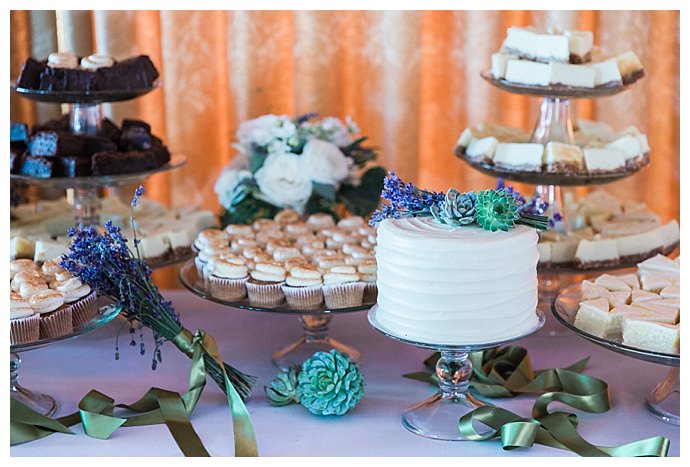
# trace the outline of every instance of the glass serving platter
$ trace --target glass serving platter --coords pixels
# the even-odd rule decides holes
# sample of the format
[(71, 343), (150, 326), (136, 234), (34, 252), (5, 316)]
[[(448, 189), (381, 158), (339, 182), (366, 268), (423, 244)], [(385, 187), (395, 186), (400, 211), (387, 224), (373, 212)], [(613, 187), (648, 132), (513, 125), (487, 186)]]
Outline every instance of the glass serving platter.
[(100, 90), (84, 92), (80, 91), (51, 91), (17, 87), (16, 82), (11, 82), (11, 88), (17, 93), (27, 98), (38, 102), (49, 103), (82, 104), (92, 104), (124, 101), (133, 99), (147, 94), (161, 86), (161, 81), (157, 80), (151, 87), (125, 90)]
[(495, 78), (489, 69), (480, 73), (481, 77), (493, 85), (505, 91), (515, 94), (559, 98), (597, 98), (601, 97), (612, 96), (624, 91), (641, 78), (644, 77), (644, 73), (638, 75), (631, 81), (622, 85), (608, 85), (592, 88), (586, 88), (561, 85), (553, 85), (545, 86), (521, 84), (507, 81), (504, 79)]
[(642, 349), (623, 344), (622, 338), (610, 339), (595, 336), (584, 331), (578, 328), (574, 325), (574, 319), (579, 307), (581, 292), (581, 284), (574, 284), (564, 289), (556, 298), (553, 303), (552, 312), (559, 322), (578, 335), (594, 343), (621, 354), (649, 362), (670, 366), (680, 366), (680, 355), (657, 352)]
[(17, 174), (10, 174), (11, 180), (20, 181), (32, 185), (48, 188), (92, 188), (125, 186), (135, 184), (140, 182), (152, 175), (163, 172), (179, 168), (185, 165), (187, 161), (186, 156), (179, 154), (172, 154), (169, 162), (158, 168), (151, 170), (125, 174), (119, 174), (100, 176), (68, 177), (62, 177), (40, 178)]
[(581, 186), (603, 184), (614, 182), (630, 176), (649, 165), (649, 155), (645, 154), (642, 162), (632, 169), (619, 172), (599, 173), (594, 174), (582, 173), (553, 173), (541, 171), (537, 172), (523, 171), (500, 167), (484, 162), (473, 160), (457, 147), (454, 150), (456, 156), (477, 170), (487, 175), (494, 177), (500, 177), (507, 180), (538, 185)]

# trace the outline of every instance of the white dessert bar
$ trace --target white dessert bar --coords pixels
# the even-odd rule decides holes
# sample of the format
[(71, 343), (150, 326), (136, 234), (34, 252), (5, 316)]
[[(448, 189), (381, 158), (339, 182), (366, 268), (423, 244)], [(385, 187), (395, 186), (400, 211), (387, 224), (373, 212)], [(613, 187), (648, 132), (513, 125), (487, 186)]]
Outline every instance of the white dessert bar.
[(680, 329), (679, 325), (672, 325), (636, 319), (625, 320), (623, 327), (623, 343), (632, 347), (669, 354), (678, 354), (680, 351)]
[(603, 148), (584, 148), (584, 157), (586, 168), (589, 173), (594, 173), (611, 172), (624, 170), (625, 166), (625, 157), (623, 152), (617, 149)]
[(59, 257), (66, 254), (69, 254), (69, 246), (61, 243), (43, 240), (38, 240), (35, 242), (34, 257), (34, 262), (41, 262)]
[(465, 128), (459, 137), (456, 143), (457, 147), (467, 148), (472, 140), (476, 138), (473, 133), (471, 128)]
[(550, 63), (550, 84), (562, 85), (566, 86), (584, 88), (593, 88), (595, 84), (595, 71), (591, 67), (562, 63)]
[[(649, 271), (665, 273), (672, 275), (677, 275), (680, 271), (679, 265), (664, 255), (658, 254), (655, 256), (647, 259), (637, 264), (639, 271), (642, 272)], [(677, 225), (677, 221), (672, 221), (668, 224), (672, 222)]]
[(507, 63), (510, 60), (514, 60), (519, 58), (516, 55), (506, 54), (499, 52), (492, 54), (491, 59), (492, 65), (491, 70), (493, 78), (501, 79), (505, 78)]
[(674, 219), (663, 225), (658, 227), (657, 229), (661, 235), (663, 242), (664, 249), (669, 249), (673, 246), (680, 241), (680, 237), (679, 226), (678, 222)]
[(626, 165), (634, 165), (644, 154), (642, 143), (639, 137), (635, 135), (625, 135), (609, 143), (605, 146), (606, 148), (620, 150), (624, 154)]
[(595, 267), (600, 264), (605, 263), (614, 262), (619, 260), (619, 255), (615, 239), (603, 239), (599, 240), (581, 240), (578, 245), (574, 258), (586, 267)]
[(636, 54), (632, 50), (615, 57), (623, 83), (626, 84), (637, 79), (642, 76), (643, 76), (644, 72), (643, 66)]
[(530, 85), (547, 86), (550, 84), (551, 72), (551, 68), (549, 64), (534, 62), (526, 60), (508, 60), (506, 68), (505, 80), (516, 83)]
[(593, 44), (593, 34), (591, 31), (577, 30), (568, 30), (563, 34), (568, 38), (569, 56), (570, 63), (584, 63), (590, 61)]
[(639, 259), (646, 257), (658, 250), (662, 250), (663, 246), (663, 240), (661, 235), (658, 230), (654, 229), (649, 231), (636, 234), (619, 237), (615, 239), (620, 257), (635, 257)]
[(623, 84), (622, 78), (616, 60), (610, 59), (602, 62), (592, 63), (590, 66), (594, 73), (594, 87), (605, 86), (619, 86)]
[(609, 305), (607, 300), (603, 298), (588, 300), (581, 302), (574, 321), (574, 325), (585, 332), (597, 337), (604, 337), (609, 326), (613, 316), (609, 311)]
[(498, 140), (492, 136), (479, 139), (473, 139), (470, 143), (465, 152), (467, 156), (473, 159), (484, 161), (490, 161), (494, 158), (494, 153), (498, 144)]
[(582, 150), (578, 146), (557, 142), (548, 142), (545, 149), (543, 162), (547, 172), (580, 172), (584, 171), (584, 158)]
[(503, 167), (512, 169), (537, 172), (541, 170), (542, 160), (544, 149), (543, 144), (533, 143), (500, 143), (496, 146), (496, 150), (493, 159), (494, 164), (499, 167)]

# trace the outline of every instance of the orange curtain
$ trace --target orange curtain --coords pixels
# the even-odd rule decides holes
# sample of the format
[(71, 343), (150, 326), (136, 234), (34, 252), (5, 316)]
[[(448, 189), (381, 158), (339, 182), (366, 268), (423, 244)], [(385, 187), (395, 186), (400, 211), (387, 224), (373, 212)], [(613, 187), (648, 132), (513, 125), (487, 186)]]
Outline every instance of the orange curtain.
[[(535, 121), (538, 99), (507, 94), (486, 84), (478, 74), (489, 66), (490, 54), (498, 49), (509, 25), (530, 25), (593, 29), (596, 42), (613, 54), (633, 49), (645, 66), (647, 76), (628, 91), (610, 98), (576, 101), (577, 116), (607, 121), (619, 130), (633, 124), (649, 135), (652, 164), (639, 174), (605, 187), (618, 196), (647, 202), (665, 219), (679, 218), (679, 13), (675, 11), (87, 11), (12, 11), (11, 16), (11, 78), (16, 77), (21, 63), (29, 54), (43, 56), (57, 48), (83, 53), (96, 52), (122, 57), (143, 53), (150, 55), (161, 71), (163, 87), (140, 99), (107, 107), (108, 114), (117, 120), (125, 116), (137, 116), (151, 122), (154, 131), (163, 136), (170, 148), (189, 157), (183, 169), (152, 177), (147, 183), (148, 195), (175, 206), (196, 203), (207, 209), (219, 209), (212, 187), (218, 172), (234, 155), (231, 144), (240, 121), (267, 113), (294, 115), (314, 111), (324, 115), (351, 116), (379, 150), (383, 164), (420, 185), (439, 190), (454, 186), (467, 191), (495, 185), (495, 180), (474, 171), (453, 155), (452, 149), (460, 132), (468, 125), (485, 121), (531, 128)], [(36, 107), (12, 95), (11, 118), (30, 122), (55, 115), (55, 108)]]

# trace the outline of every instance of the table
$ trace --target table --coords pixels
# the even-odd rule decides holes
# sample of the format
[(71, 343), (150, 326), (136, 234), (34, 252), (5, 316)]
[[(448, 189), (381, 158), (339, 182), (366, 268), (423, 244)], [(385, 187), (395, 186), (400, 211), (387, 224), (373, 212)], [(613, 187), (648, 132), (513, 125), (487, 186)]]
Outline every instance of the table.
[[(301, 329), (296, 317), (227, 308), (201, 299), (181, 290), (168, 290), (163, 292), (174, 304), (188, 330), (204, 329), (215, 337), (224, 360), (260, 378), (247, 405), (252, 418), (261, 456), (498, 456), (503, 457), (576, 456), (569, 452), (541, 446), (527, 450), (503, 451), (498, 442), (450, 442), (431, 440), (415, 435), (403, 428), (400, 419), (404, 408), (433, 394), (434, 386), (400, 377), (404, 373), (420, 371), (429, 352), (394, 341), (380, 334), (367, 323), (366, 311), (334, 316), (331, 332), (333, 337), (358, 348), (364, 354), (361, 366), (367, 383), (365, 397), (353, 412), (337, 418), (315, 416), (299, 405), (275, 407), (268, 404), (262, 387), (275, 378), (276, 370), (271, 361), (271, 353), (301, 336)], [(102, 391), (121, 403), (131, 403), (153, 386), (180, 392), (186, 392), (190, 361), (169, 343), (163, 346), (163, 361), (154, 372), (150, 369), (153, 341), (149, 331), (145, 330), (146, 356), (139, 355), (139, 347), (128, 347), (129, 335), (122, 319), (118, 319), (87, 335), (22, 354), (21, 383), (30, 389), (51, 394), (59, 402), (58, 417), (75, 411), (79, 400), (91, 389)], [(644, 397), (667, 374), (668, 368), (626, 357), (597, 346), (571, 333), (557, 322), (548, 310), (546, 326), (534, 335), (516, 343), (529, 351), (533, 368), (538, 369), (566, 366), (586, 356), (592, 356), (585, 373), (604, 379), (609, 385), (613, 408), (605, 414), (578, 413), (580, 420), (579, 431), (586, 440), (598, 445), (617, 445), (657, 435), (666, 436), (671, 442), (669, 456), (680, 456), (680, 428), (657, 420), (643, 405)], [(10, 448), (11, 456), (182, 456), (165, 426), (119, 428), (109, 440), (102, 441), (85, 436), (80, 426), (73, 427), (76, 435), (55, 434), (43, 439)], [(233, 454), (231, 423), (224, 395), (210, 379), (192, 418), (192, 423), (212, 456), (228, 456)], [(528, 417), (534, 396), (521, 396), (513, 399), (495, 399), (493, 403)], [(120, 360), (115, 360), (115, 335), (120, 334)]]

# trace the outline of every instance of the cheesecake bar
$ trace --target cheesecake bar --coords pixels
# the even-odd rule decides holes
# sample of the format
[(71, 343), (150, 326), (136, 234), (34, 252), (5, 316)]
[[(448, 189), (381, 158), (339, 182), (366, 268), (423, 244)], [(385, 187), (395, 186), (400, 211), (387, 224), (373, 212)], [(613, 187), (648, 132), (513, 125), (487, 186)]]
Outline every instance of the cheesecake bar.
[(511, 82), (528, 85), (547, 86), (551, 83), (551, 68), (549, 64), (530, 61), (528, 60), (508, 60), (506, 67), (505, 80)]
[[(661, 254), (656, 255), (643, 261), (637, 265), (640, 272), (645, 272), (645, 271), (665, 273), (672, 275), (676, 275), (680, 274), (680, 269), (678, 264), (673, 260)], [(673, 222), (677, 224), (678, 222), (672, 221)]]
[(585, 168), (584, 165), (584, 158), (582, 150), (578, 146), (557, 142), (547, 142), (543, 161), (546, 172), (583, 172)]
[(619, 69), (617, 61), (612, 59), (600, 62), (594, 63), (588, 66), (594, 71), (594, 83), (595, 87), (601, 87), (606, 86), (611, 87), (615, 87), (623, 85), (623, 81)]
[(629, 134), (622, 136), (611, 142), (606, 145), (605, 148), (616, 149), (624, 153), (626, 167), (631, 169), (639, 166), (644, 159), (645, 152), (643, 151), (643, 147), (641, 139), (638, 135), (632, 135)]
[(569, 58), (570, 63), (579, 64), (585, 63), (590, 61), (593, 47), (593, 34), (591, 31), (577, 30), (568, 30), (563, 34), (568, 38)]
[(658, 230), (654, 229), (646, 232), (630, 235), (622, 236), (615, 239), (620, 257), (629, 261), (639, 261), (663, 250), (663, 240), (661, 235)]
[(631, 83), (644, 76), (644, 68), (636, 54), (632, 51), (628, 51), (628, 52), (618, 55), (615, 58), (624, 84)]
[(507, 34), (502, 47), (506, 53), (513, 54), (525, 59), (548, 63), (551, 62), (568, 62), (570, 58), (569, 38), (561, 34), (543, 34), (538, 32), (533, 28), (511, 27), (507, 29)]
[(580, 88), (594, 88), (595, 84), (595, 71), (591, 67), (555, 62), (550, 64), (550, 73), (549, 84)]
[(495, 153), (493, 157), (493, 161), (496, 166), (516, 170), (535, 172), (541, 171), (544, 148), (544, 144), (534, 143), (499, 143), (496, 147)]
[(36, 240), (34, 246), (34, 256), (33, 258), (35, 262), (42, 262), (51, 259), (57, 258), (70, 253), (69, 246), (58, 242), (43, 240)]
[(606, 265), (617, 264), (620, 258), (617, 247), (616, 239), (600, 239), (598, 240), (581, 240), (578, 244), (575, 254), (575, 258), (584, 268), (592, 268)]
[(633, 347), (651, 351), (669, 354), (680, 354), (680, 325), (672, 325), (651, 321), (636, 319), (629, 319), (624, 322), (623, 329), (623, 344)]
[(493, 77), (497, 79), (504, 79), (506, 71), (507, 63), (510, 60), (517, 60), (519, 56), (498, 52), (491, 55), (491, 72)]
[(609, 302), (604, 298), (596, 298), (598, 299), (586, 300), (581, 302), (574, 321), (574, 326), (583, 331), (596, 337), (602, 338), (606, 335), (606, 331), (610, 325), (613, 316), (609, 311)]
[(625, 170), (625, 157), (623, 152), (617, 149), (605, 148), (584, 148), (584, 159), (587, 170), (590, 174), (604, 173), (609, 172), (617, 172)]
[(680, 235), (678, 222), (674, 219), (663, 225), (657, 228), (662, 238), (664, 251), (668, 254), (680, 241)]
[(479, 139), (473, 139), (467, 147), (464, 153), (471, 159), (483, 162), (489, 162), (493, 159), (496, 148), (498, 144), (498, 140), (494, 137), (491, 136)]

